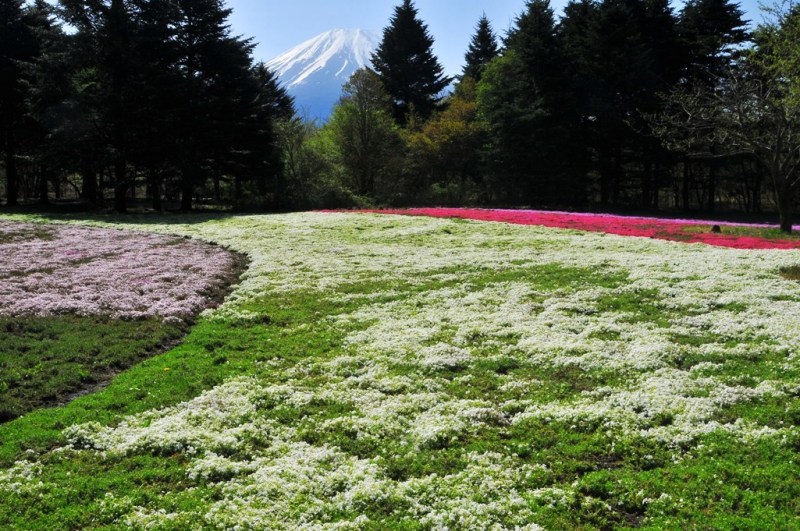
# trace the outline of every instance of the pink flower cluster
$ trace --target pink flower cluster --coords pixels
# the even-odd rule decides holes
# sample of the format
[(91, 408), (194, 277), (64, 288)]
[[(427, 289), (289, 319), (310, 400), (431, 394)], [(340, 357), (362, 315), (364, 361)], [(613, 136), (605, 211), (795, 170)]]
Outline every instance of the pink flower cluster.
[(0, 316), (32, 315), (41, 316), (69, 313), (81, 315), (107, 315), (117, 318), (161, 317), (167, 319), (188, 319), (210, 304), (209, 296), (225, 286), (235, 263), (233, 256), (222, 248), (183, 238), (128, 231), (67, 226), (47, 226), (0, 222)]
[[(800, 240), (779, 240), (748, 236), (725, 234), (724, 226), (747, 226), (763, 228), (768, 226), (717, 222), (711, 221), (651, 218), (613, 215), (525, 210), (499, 210), (456, 208), (413, 208), (409, 209), (363, 210), (362, 212), (369, 213), (392, 214), (467, 219), (580, 230), (628, 236), (646, 237), (690, 243), (702, 243), (715, 246), (743, 249), (800, 249)], [(724, 228), (722, 233), (711, 233), (711, 225), (719, 225)], [(707, 231), (686, 230), (693, 226), (707, 226)]]

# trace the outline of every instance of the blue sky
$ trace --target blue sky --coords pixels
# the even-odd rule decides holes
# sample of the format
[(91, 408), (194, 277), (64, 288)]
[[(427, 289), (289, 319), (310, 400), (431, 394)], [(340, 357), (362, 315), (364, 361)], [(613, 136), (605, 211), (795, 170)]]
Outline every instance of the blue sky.
[[(235, 10), (230, 22), (235, 33), (255, 38), (259, 45), (255, 52), (255, 59), (267, 61), (294, 46), (320, 33), (334, 28), (380, 30), (386, 26), (395, 6), (399, 4), (401, 0), (347, 0), (339, 2), (331, 0), (228, 0), (227, 5)], [(460, 72), (464, 54), (476, 23), (484, 11), (499, 34), (504, 34), (515, 18), (524, 8), (525, 0), (415, 0), (420, 18), (426, 23), (435, 41), (435, 52), (449, 75), (454, 75)], [(757, 22), (761, 20), (757, 6), (757, 0), (745, 0), (741, 4), (747, 18)], [(554, 9), (558, 15), (567, 0), (552, 0)]]

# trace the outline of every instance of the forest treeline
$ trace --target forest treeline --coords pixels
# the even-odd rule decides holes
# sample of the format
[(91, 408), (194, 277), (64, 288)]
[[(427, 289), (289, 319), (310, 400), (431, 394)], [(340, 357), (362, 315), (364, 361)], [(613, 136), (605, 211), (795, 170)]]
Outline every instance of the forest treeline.
[(800, 11), (791, 4), (767, 13), (767, 21), (751, 31), (738, 5), (728, 0), (690, 0), (677, 12), (664, 0), (572, 0), (558, 19), (547, 0), (528, 0), (506, 34), (499, 36), (484, 16), (477, 23), (460, 77), (449, 79), (433, 53), (433, 39), (411, 0), (404, 0), (396, 7), (369, 68), (357, 71), (343, 88), (341, 98), (327, 124), (312, 123), (299, 116), (290, 97), (263, 64), (253, 64), (253, 42), (232, 34), (227, 21), (230, 12), (221, 0), (61, 0), (55, 9), (42, 0), (28, 3), (9, 0), (0, 9), (0, 122), (5, 178), (2, 192), (10, 205), (34, 197), (44, 202), (65, 192), (123, 211), (131, 199), (147, 200), (156, 210), (170, 204), (187, 210), (203, 201), (243, 208), (277, 209), (387, 205), (493, 205), (555, 208), (762, 212), (779, 210), (783, 230), (789, 230), (797, 197), (800, 143)]

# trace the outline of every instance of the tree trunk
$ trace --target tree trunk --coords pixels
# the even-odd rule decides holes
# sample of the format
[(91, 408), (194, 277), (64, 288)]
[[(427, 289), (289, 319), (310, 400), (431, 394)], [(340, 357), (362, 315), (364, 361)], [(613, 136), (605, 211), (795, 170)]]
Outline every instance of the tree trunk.
[(127, 198), (128, 186), (126, 172), (126, 166), (125, 162), (121, 160), (117, 160), (114, 170), (115, 172), (114, 200), (114, 208), (116, 212), (121, 213), (127, 212)]
[(793, 229), (793, 209), (794, 203), (793, 190), (789, 185), (778, 188), (777, 200), (780, 220), (780, 231), (787, 233), (791, 233)]
[(652, 186), (654, 180), (652, 175), (653, 171), (653, 165), (647, 153), (645, 155), (646, 159), (641, 177), (641, 206), (646, 209), (651, 208), (653, 195)]
[(94, 204), (97, 200), (98, 185), (97, 175), (88, 163), (84, 168), (81, 174), (82, 176), (82, 181), (81, 198)]
[(242, 198), (242, 178), (237, 174), (234, 178), (234, 189), (235, 203), (240, 205)]
[(709, 171), (709, 178), (707, 202), (707, 208), (709, 213), (715, 213), (715, 199), (717, 188), (717, 164), (716, 160), (712, 160), (710, 164)]
[(102, 166), (100, 171), (97, 177), (98, 181), (97, 194), (97, 201), (100, 205), (105, 203), (105, 188), (107, 183), (106, 174), (109, 168)]
[(160, 180), (157, 171), (151, 167), (149, 170), (149, 183), (152, 200), (152, 208), (156, 211), (161, 211), (163, 208), (161, 194)]
[(659, 171), (660, 173), (661, 168), (660, 164), (656, 162), (653, 166), (652, 179), (652, 201), (651, 205), (654, 210), (658, 211), (660, 207), (660, 198), (659, 194), (660, 190)]
[(182, 195), (181, 196), (181, 210), (185, 212), (190, 212), (192, 208), (194, 187), (191, 176), (193, 172), (189, 171), (187, 176), (187, 171), (182, 175), (181, 184)]
[(615, 149), (615, 157), (614, 155), (615, 164), (612, 183), (612, 201), (615, 205), (619, 204), (621, 188), (621, 183), (625, 182), (623, 175), (624, 171), (623, 162), (623, 149), (621, 145), (617, 145)]
[(682, 197), (683, 207), (684, 211), (689, 211), (690, 207), (690, 191), (691, 169), (690, 160), (686, 157), (683, 164), (683, 178)]
[(757, 214), (761, 213), (762, 204), (761, 200), (762, 188), (762, 184), (763, 176), (761, 171), (757, 171), (755, 177), (755, 181), (753, 195), (753, 213)]
[(18, 206), (19, 184), (18, 170), (16, 163), (16, 156), (13, 132), (9, 130), (6, 134), (5, 166), (6, 172), (6, 180), (7, 206)]
[(612, 176), (611, 175), (611, 171), (608, 154), (605, 150), (600, 153), (600, 202), (603, 207), (607, 206), (609, 201)]
[(48, 170), (46, 166), (41, 166), (39, 174), (39, 204), (44, 205), (49, 205), (49, 191), (48, 174)]

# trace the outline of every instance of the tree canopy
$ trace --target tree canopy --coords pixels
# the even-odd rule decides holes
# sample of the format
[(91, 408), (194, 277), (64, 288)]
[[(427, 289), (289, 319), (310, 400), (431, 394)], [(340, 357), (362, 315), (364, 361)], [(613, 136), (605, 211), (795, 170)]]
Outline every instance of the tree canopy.
[(440, 101), (443, 90), (448, 86), (451, 80), (444, 73), (443, 68), (434, 54), (432, 49), (434, 41), (426, 26), (418, 17), (418, 11), (411, 0), (404, 0), (402, 4), (396, 7), (388, 25), (383, 31), (383, 36), (378, 48), (372, 55), (372, 65), (382, 82), (391, 98), (395, 119), (401, 123), (407, 123), (410, 114), (415, 114), (424, 120), (431, 116)]

